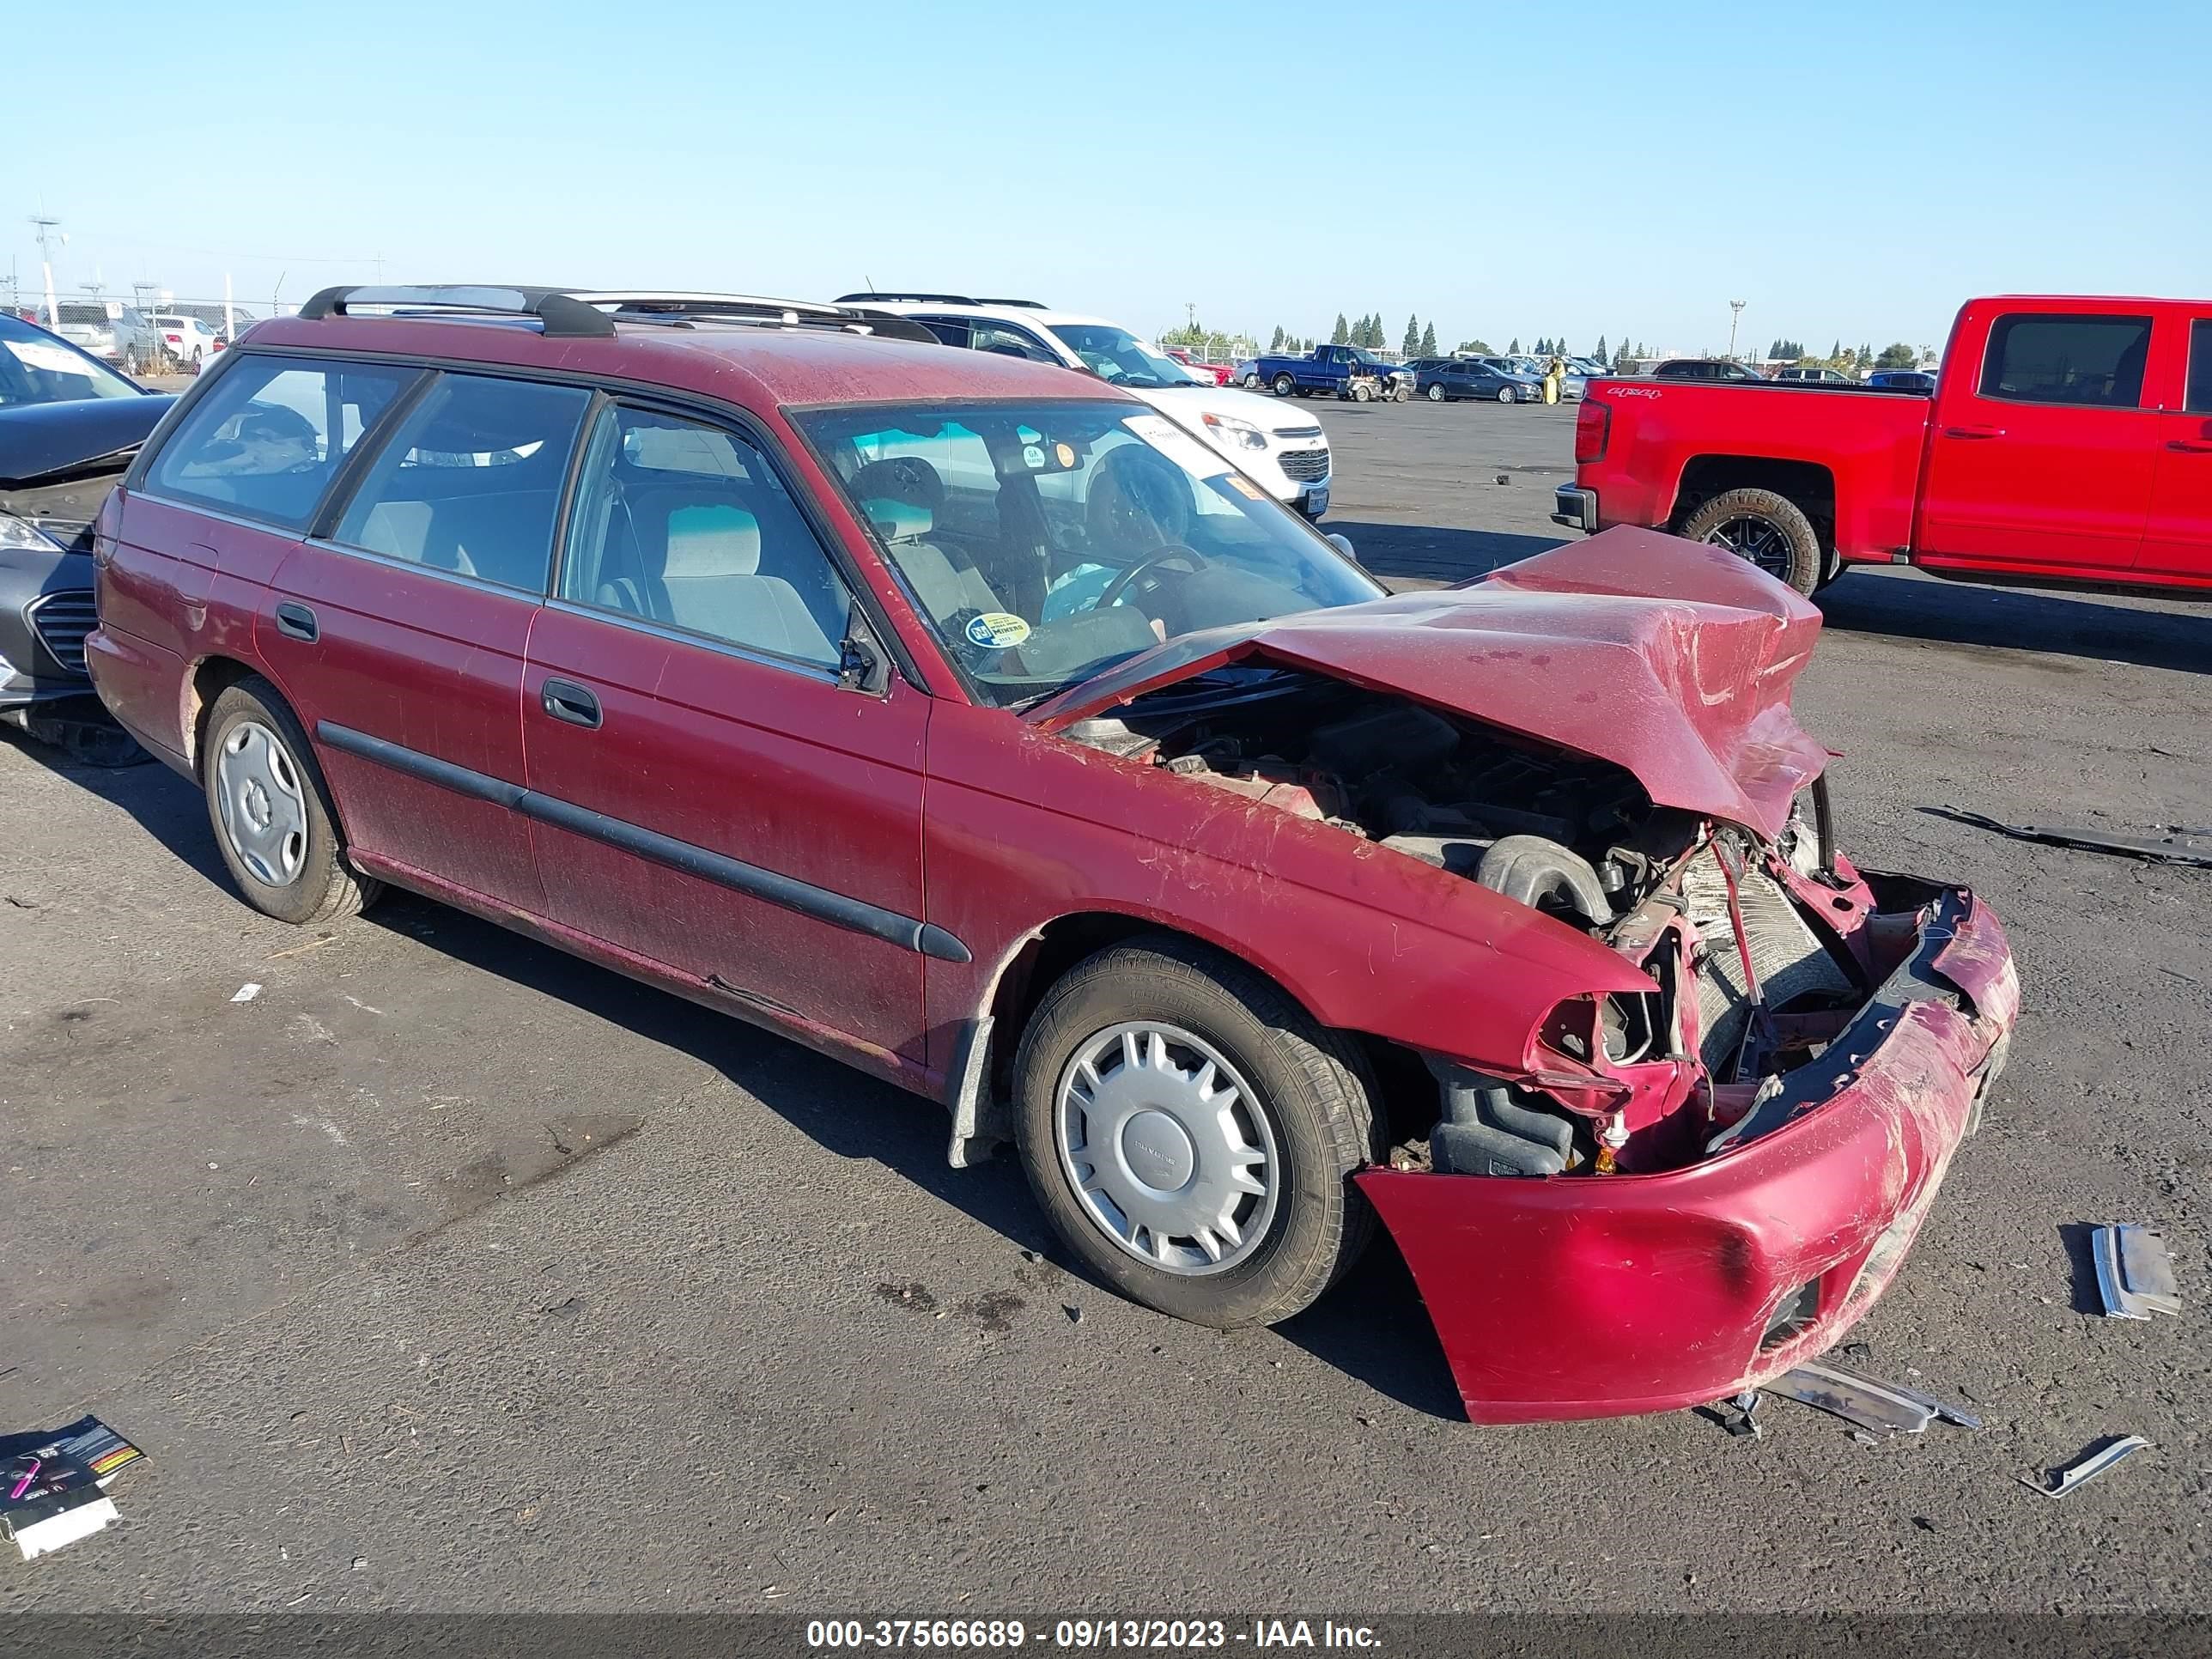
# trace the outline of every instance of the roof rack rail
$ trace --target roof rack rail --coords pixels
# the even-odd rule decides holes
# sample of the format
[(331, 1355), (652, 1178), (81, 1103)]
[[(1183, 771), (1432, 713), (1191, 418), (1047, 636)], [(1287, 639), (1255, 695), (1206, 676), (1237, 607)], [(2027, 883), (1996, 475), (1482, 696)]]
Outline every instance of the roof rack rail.
[(980, 298), (957, 294), (900, 291), (860, 291), (840, 295), (836, 302), (840, 305), (896, 302), (914, 302), (969, 306), (993, 305), (1032, 309), (1045, 309), (1044, 303), (1031, 300), (1004, 298)]
[(696, 321), (741, 322), (785, 327), (828, 327), (930, 344), (940, 343), (922, 325), (890, 313), (841, 305), (749, 295), (684, 291), (441, 286), (437, 287), (349, 287), (323, 289), (303, 306), (299, 315), (309, 320), (348, 314), (356, 307), (409, 316), (441, 313), (538, 319), (545, 336), (561, 337), (613, 337), (617, 320), (690, 327)]
[(616, 333), (611, 318), (579, 300), (570, 289), (535, 287), (441, 285), (438, 286), (349, 286), (328, 288), (317, 293), (300, 309), (299, 317), (311, 320), (349, 314), (356, 307), (450, 311), (460, 313), (537, 318), (545, 336), (562, 337), (611, 337)]

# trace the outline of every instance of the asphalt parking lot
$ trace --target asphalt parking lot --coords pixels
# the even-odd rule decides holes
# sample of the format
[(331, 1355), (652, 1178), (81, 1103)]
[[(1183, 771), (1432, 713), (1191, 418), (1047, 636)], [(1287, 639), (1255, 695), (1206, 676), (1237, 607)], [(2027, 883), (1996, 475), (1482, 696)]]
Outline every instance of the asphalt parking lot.
[[(1012, 1163), (951, 1172), (936, 1110), (785, 1043), (404, 895), (323, 934), (264, 921), (228, 893), (198, 795), (158, 767), (100, 773), (0, 738), (0, 1430), (49, 1426), (94, 1410), (151, 1453), (117, 1484), (123, 1526), (35, 1565), (0, 1564), (0, 1609), (532, 1608), (1113, 1613), (1437, 1610), (2203, 1609), (2211, 1580), (2212, 1386), (2212, 1077), (2197, 1045), (2212, 1024), (2212, 874), (2008, 841), (1929, 812), (1955, 805), (2009, 820), (2212, 823), (2212, 606), (1954, 586), (1888, 569), (1850, 574), (1823, 597), (1830, 627), (1799, 698), (1802, 719), (1831, 744), (1844, 844), (1863, 863), (1964, 879), (1998, 908), (2020, 957), (2027, 1008), (2009, 1069), (1898, 1282), (1856, 1333), (1875, 1369), (1975, 1407), (1989, 1426), (1860, 1444), (1834, 1419), (1773, 1401), (1755, 1442), (1692, 1414), (1497, 1431), (1468, 1426), (1403, 1271), (1385, 1243), (1334, 1297), (1280, 1330), (1222, 1336), (1121, 1303), (1061, 1266)], [(1550, 489), (1570, 471), (1571, 409), (1319, 404), (1339, 460), (1330, 523), (1394, 584), (1454, 580), (1551, 544)], [(2172, 1239), (2188, 1310), (2177, 1321), (2112, 1322), (2085, 1311), (2083, 1223), (2154, 1221)], [(2059, 1504), (2015, 1481), (2124, 1431), (2155, 1448)]]

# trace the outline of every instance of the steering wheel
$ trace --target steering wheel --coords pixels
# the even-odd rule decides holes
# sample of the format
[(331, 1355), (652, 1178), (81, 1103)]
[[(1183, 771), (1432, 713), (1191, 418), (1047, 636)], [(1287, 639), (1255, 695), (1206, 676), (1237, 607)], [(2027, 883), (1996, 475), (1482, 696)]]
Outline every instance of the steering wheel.
[(1170, 543), (1123, 570), (1108, 583), (1092, 609), (1102, 611), (1117, 604), (1138, 579), (1158, 566), (1164, 566), (1173, 561), (1179, 561), (1194, 574), (1205, 562), (1203, 556), (1182, 544)]

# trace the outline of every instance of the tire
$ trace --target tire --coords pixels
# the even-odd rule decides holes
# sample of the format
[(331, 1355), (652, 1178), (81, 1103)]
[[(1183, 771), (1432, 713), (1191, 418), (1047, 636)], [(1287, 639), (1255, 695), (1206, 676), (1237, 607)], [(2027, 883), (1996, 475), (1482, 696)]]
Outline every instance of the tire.
[(1256, 390), (1261, 383), (1261, 379), (1256, 371), (1245, 375), (1243, 384), (1247, 390)]
[(1297, 389), (1294, 378), (1287, 373), (1280, 373), (1273, 379), (1272, 385), (1274, 394), (1279, 398), (1288, 398)]
[(1429, 400), (1434, 402), (1442, 402), (1447, 400), (1447, 393), (1442, 382), (1431, 382), (1425, 394)]
[(1409, 403), (1413, 396), (1409, 386), (1401, 385), (1394, 387), (1390, 400), (1401, 404)]
[[(382, 884), (355, 874), (344, 862), (343, 842), (327, 792), (304, 730), (275, 688), (258, 676), (250, 676), (223, 690), (210, 711), (201, 756), (202, 783), (218, 849), (243, 898), (264, 915), (297, 926), (314, 925), (350, 916), (367, 908), (382, 891)], [(226, 818), (226, 793), (231, 813), (245, 827), (237, 839)], [(280, 835), (286, 819), (296, 817), (295, 837)]]
[(1510, 404), (1517, 402), (1517, 396), (1513, 387), (1510, 385), (1500, 387), (1497, 394), (1497, 399), (1500, 404)]
[[(1131, 1299), (1179, 1318), (1223, 1329), (1273, 1324), (1310, 1306), (1358, 1258), (1371, 1238), (1376, 1218), (1348, 1176), (1385, 1152), (1364, 1059), (1342, 1036), (1317, 1024), (1278, 987), (1239, 963), (1190, 942), (1161, 934), (1113, 946), (1081, 961), (1049, 990), (1030, 1020), (1016, 1057), (1017, 1143), (1032, 1189), (1063, 1241), (1102, 1279)], [(1152, 1232), (1128, 1210), (1119, 1226), (1091, 1205), (1113, 1203), (1108, 1186), (1124, 1186), (1136, 1207), (1171, 1191), (1190, 1202), (1218, 1171), (1264, 1145), (1259, 1194), (1238, 1186), (1229, 1197), (1243, 1235), (1170, 1231)], [(1182, 1132), (1173, 1115), (1177, 1091), (1204, 1084), (1203, 1062), (1218, 1058), (1215, 1079), (1233, 1078), (1242, 1103), (1191, 1114), (1203, 1139)], [(1155, 1052), (1147, 1036), (1134, 1039), (1148, 1074), (1139, 1107), (1112, 1088), (1128, 1066), (1127, 1028), (1162, 1032), (1159, 1080), (1148, 1076)], [(1110, 1165), (1081, 1160), (1101, 1112), (1124, 1109)], [(1059, 1107), (1064, 1088), (1073, 1103), (1080, 1059), (1097, 1048), (1091, 1112)], [(1206, 1125), (1234, 1115), (1240, 1145), (1208, 1158), (1216, 1144)], [(1179, 1188), (1132, 1187), (1133, 1159), (1162, 1181), (1182, 1177)], [(1101, 1197), (1084, 1197), (1078, 1172), (1087, 1168)], [(1192, 1102), (1218, 1100), (1218, 1089), (1190, 1094)]]
[(195, 378), (203, 371), (203, 348), (195, 347), (191, 360), (191, 372)]
[(1364, 381), (1355, 381), (1351, 389), (1351, 397), (1353, 401), (1363, 404), (1370, 401), (1372, 395), (1369, 388)]
[(1808, 598), (1820, 584), (1828, 562), (1814, 524), (1798, 506), (1777, 492), (1758, 489), (1740, 489), (1724, 492), (1701, 504), (1683, 524), (1678, 533), (1687, 538), (1727, 547)]

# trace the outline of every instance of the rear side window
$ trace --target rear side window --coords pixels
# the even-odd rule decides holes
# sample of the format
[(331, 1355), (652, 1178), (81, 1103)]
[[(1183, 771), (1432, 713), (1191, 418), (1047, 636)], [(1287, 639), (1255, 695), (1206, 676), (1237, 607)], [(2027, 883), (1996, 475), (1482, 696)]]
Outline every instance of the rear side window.
[(584, 389), (448, 373), (398, 422), (333, 532), (336, 541), (375, 553), (536, 593), (545, 592), (555, 522), (589, 394)]
[(2019, 314), (1999, 317), (1992, 326), (1979, 390), (1984, 398), (2031, 403), (2079, 406), (2139, 408), (2152, 323), (2148, 317), (2080, 316)]
[(304, 363), (296, 359), (247, 357), (234, 363), (167, 442), (145, 476), (148, 489), (297, 532), (307, 526), (345, 455), (418, 371), (384, 365), (330, 362)]
[(2185, 409), (2190, 413), (2212, 414), (2212, 319), (2197, 319), (2192, 322)]

